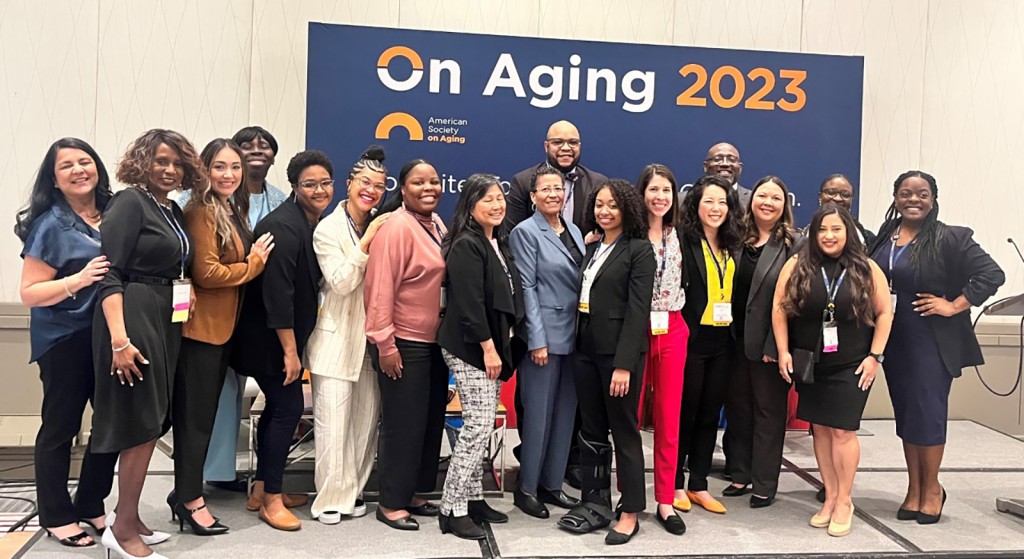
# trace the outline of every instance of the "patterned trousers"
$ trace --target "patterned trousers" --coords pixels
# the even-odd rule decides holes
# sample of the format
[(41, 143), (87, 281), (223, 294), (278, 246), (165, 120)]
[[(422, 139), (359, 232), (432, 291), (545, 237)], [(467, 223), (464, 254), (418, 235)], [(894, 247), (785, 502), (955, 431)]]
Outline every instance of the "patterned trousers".
[(483, 499), (482, 474), (482, 463), (494, 423), (500, 391), (500, 381), (488, 379), (486, 372), (476, 368), (442, 349), (444, 360), (453, 372), (462, 407), (463, 425), (450, 462), (443, 490), (441, 512), (453, 516), (464, 516), (468, 514), (468, 501)]

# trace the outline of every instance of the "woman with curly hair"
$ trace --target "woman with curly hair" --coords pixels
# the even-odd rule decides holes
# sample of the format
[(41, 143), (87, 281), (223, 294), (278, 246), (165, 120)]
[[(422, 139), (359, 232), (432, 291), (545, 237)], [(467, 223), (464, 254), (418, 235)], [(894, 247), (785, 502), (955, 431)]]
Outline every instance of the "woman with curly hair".
[(156, 440), (170, 427), (174, 379), (182, 337), (182, 324), (189, 315), (191, 288), (188, 277), (192, 252), (181, 209), (167, 195), (177, 189), (198, 187), (207, 179), (203, 164), (191, 143), (177, 132), (153, 128), (131, 143), (117, 170), (117, 179), (131, 187), (117, 193), (108, 204), (101, 227), (103, 252), (110, 264), (109, 271), (100, 283), (97, 298), (100, 303), (93, 317), (93, 348), (96, 384), (92, 444), (95, 452), (120, 452), (116, 519), (109, 518), (101, 543), (123, 557), (145, 556), (162, 558), (148, 547), (167, 539), (169, 535), (151, 532), (139, 518), (138, 503)]
[(72, 441), (81, 428), (83, 410), (94, 393), (92, 362), (92, 320), (98, 283), (109, 267), (101, 251), (99, 227), (101, 215), (111, 196), (107, 171), (93, 147), (78, 138), (63, 138), (51, 144), (40, 166), (27, 208), (18, 212), (15, 232), (24, 243), (20, 294), (22, 303), (30, 309), (31, 362), (38, 363), (43, 389), (40, 427), (36, 438), (34, 459), (40, 525), (63, 545), (71, 547), (93, 546), (97, 538), (80, 530), (79, 522), (87, 522), (100, 534), (104, 529), (104, 500), (112, 486), (117, 454), (95, 454), (89, 444), (83, 457), (79, 485), (73, 503), (67, 491)]
[(939, 522), (946, 494), (938, 479), (946, 438), (949, 393), (953, 379), (960, 376), (962, 368), (983, 363), (981, 351), (970, 322), (970, 308), (984, 303), (1005, 281), (1005, 275), (998, 265), (973, 239), (973, 233), (969, 228), (944, 224), (939, 220), (938, 189), (934, 177), (922, 171), (908, 171), (897, 178), (893, 186), (893, 199), (883, 225), (869, 252), (886, 274), (895, 312), (891, 341), (886, 352), (887, 385), (893, 405), (897, 435), (901, 438), (909, 476), (907, 493), (896, 514), (898, 520), (929, 524)]
[[(850, 533), (854, 512), (851, 494), (860, 454), (856, 432), (868, 397), (868, 391), (880, 369), (893, 318), (885, 277), (878, 265), (867, 256), (863, 244), (856, 240), (856, 225), (850, 213), (843, 207), (830, 202), (820, 207), (812, 219), (809, 231), (813, 235), (798, 253), (783, 266), (776, 287), (773, 302), (772, 324), (778, 351), (778, 372), (788, 384), (796, 370), (801, 373), (797, 387), (800, 395), (797, 417), (812, 424), (815, 456), (826, 491), (826, 499), (822, 507), (810, 520), (811, 527), (827, 528), (829, 536), (842, 537)], [(811, 376), (802, 376), (810, 368)]]
[[(710, 472), (717, 435), (718, 422), (728, 386), (729, 369), (734, 343), (731, 335), (733, 278), (736, 268), (734, 254), (742, 243), (738, 199), (728, 180), (719, 176), (709, 175), (698, 179), (684, 200), (681, 224), (684, 244), (683, 279), (686, 302), (682, 315), (690, 330), (684, 371), (683, 398), (680, 417), (680, 436), (673, 507), (683, 512), (690, 511), (692, 501), (713, 513), (726, 513), (725, 507), (708, 492), (707, 476)], [(691, 475), (687, 485), (685, 477), (687, 466)]]
[[(638, 514), (646, 508), (646, 491), (643, 450), (638, 425), (638, 407), (648, 345), (647, 332), (654, 283), (655, 257), (648, 238), (647, 212), (641, 195), (625, 180), (609, 180), (588, 198), (586, 210), (586, 230), (598, 230), (602, 238), (589, 246), (584, 260), (579, 302), (574, 377), (582, 423), (579, 437), (583, 475), (582, 504), (572, 509), (559, 520), (560, 527), (575, 533), (588, 533), (608, 526), (613, 516), (618, 518), (617, 525), (606, 534), (605, 543), (611, 545), (626, 544), (639, 531)], [(612, 445), (607, 441), (610, 428), (614, 444), (621, 498), (614, 514), (611, 509), (610, 484)]]

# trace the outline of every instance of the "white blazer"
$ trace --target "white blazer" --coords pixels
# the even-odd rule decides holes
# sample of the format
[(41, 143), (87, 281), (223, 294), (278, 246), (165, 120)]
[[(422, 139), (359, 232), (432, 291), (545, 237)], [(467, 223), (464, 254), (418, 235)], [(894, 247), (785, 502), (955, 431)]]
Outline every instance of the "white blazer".
[(354, 382), (358, 380), (366, 351), (365, 312), (363, 298), (364, 277), (368, 256), (362, 252), (358, 235), (350, 224), (344, 211), (338, 208), (318, 224), (314, 233), (314, 248), (323, 277), (320, 290), (321, 306), (316, 326), (306, 345), (304, 363), (312, 373), (320, 376)]

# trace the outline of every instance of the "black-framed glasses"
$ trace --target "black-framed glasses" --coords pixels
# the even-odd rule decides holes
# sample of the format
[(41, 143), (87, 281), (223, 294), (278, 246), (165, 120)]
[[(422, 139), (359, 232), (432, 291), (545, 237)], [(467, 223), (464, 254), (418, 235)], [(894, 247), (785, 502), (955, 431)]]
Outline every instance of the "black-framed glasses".
[(550, 138), (546, 140), (551, 146), (556, 148), (560, 148), (564, 145), (567, 145), (571, 148), (575, 149), (580, 147), (581, 143), (580, 139), (576, 138), (565, 139), (559, 138)]
[(840, 198), (844, 200), (849, 200), (853, 198), (853, 191), (834, 189), (836, 188), (827, 188), (821, 191), (821, 193), (830, 198)]

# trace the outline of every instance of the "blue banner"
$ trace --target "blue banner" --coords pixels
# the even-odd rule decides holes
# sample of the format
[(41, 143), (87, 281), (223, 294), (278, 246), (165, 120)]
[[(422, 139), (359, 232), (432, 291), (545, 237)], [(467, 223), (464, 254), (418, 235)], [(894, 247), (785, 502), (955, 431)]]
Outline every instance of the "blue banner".
[[(544, 39), (392, 29), (310, 23), (308, 49), (307, 147), (326, 151), (335, 163), (340, 184), (350, 165), (370, 143), (382, 144), (388, 153), (389, 191), (397, 187), (395, 177), (404, 161), (420, 157), (433, 161), (445, 187), (439, 212), (447, 220), (465, 178), (476, 172), (496, 173), (507, 183), (516, 172), (543, 161), (545, 132), (551, 123), (565, 118), (578, 127), (582, 141), (581, 164), (609, 176), (635, 181), (643, 165), (656, 161), (668, 165), (683, 185), (700, 177), (708, 147), (724, 140), (738, 147), (744, 164), (740, 183), (749, 187), (767, 173), (780, 176), (794, 193), (797, 223), (806, 224), (817, 205), (818, 186), (827, 175), (843, 172), (857, 185), (859, 180), (864, 58), (858, 57)], [(334, 203), (346, 196), (338, 187)]]

